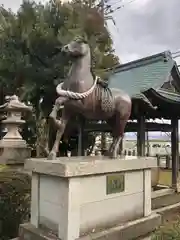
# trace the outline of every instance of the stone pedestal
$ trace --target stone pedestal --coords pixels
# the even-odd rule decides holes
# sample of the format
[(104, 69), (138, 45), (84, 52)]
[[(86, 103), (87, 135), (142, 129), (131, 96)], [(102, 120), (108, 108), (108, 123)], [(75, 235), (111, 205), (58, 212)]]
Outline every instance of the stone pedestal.
[(58, 160), (51, 161), (43, 159), (31, 159), (26, 161), (25, 166), (25, 170), (32, 171), (31, 222), (20, 227), (20, 239), (38, 240), (43, 239), (59, 239), (63, 240), (88, 239), (133, 239), (154, 230), (157, 225), (160, 221), (160, 217), (156, 214), (151, 214), (151, 168), (157, 166), (155, 158), (141, 158), (134, 160), (120, 160), (98, 159), (98, 157), (72, 157), (70, 158), (62, 158)]

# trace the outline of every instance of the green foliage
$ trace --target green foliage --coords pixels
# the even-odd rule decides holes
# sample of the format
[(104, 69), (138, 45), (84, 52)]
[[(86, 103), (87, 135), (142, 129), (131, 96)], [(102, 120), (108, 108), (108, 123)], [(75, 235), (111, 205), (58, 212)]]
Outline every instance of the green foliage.
[(31, 183), (30, 178), (31, 177), (26, 174), (9, 170), (5, 168), (6, 169), (1, 169), (0, 174), (0, 213), (1, 211), (0, 218), (0, 235), (2, 240), (10, 239), (17, 236), (18, 232), (19, 224), (29, 220), (30, 210), (30, 195)]
[(179, 213), (178, 211), (174, 217), (175, 219), (173, 220), (172, 216), (169, 222), (167, 219), (162, 226), (155, 231), (152, 235), (151, 239), (154, 240), (180, 240), (180, 218)]

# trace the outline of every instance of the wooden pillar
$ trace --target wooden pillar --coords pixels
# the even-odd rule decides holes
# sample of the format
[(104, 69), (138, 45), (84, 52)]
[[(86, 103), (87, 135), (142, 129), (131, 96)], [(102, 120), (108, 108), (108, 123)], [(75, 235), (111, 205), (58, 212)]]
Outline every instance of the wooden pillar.
[(171, 167), (171, 158), (168, 154), (166, 157), (166, 169), (170, 169)]
[(140, 156), (145, 156), (145, 118), (144, 116), (140, 116), (137, 121), (138, 128), (137, 131), (137, 155)]
[(122, 138), (119, 145), (119, 155), (121, 156), (122, 155), (123, 147), (123, 138)]
[(149, 139), (149, 132), (147, 130), (146, 135), (146, 141), (147, 149), (146, 156), (150, 156), (150, 152)]
[[(101, 155), (104, 155), (106, 153), (107, 149), (107, 141), (106, 132), (102, 132), (101, 135)], [(101, 123), (103, 124), (107, 122), (103, 121)]]
[(2, 133), (3, 128), (2, 128), (1, 115), (0, 118), (0, 139), (4, 138), (3, 137), (3, 131)]
[(157, 159), (157, 166), (160, 167), (161, 163), (161, 158), (159, 154), (156, 155)]
[(103, 156), (104, 151), (105, 153), (106, 147), (106, 134), (107, 133), (103, 132), (101, 134), (101, 153)]
[(172, 159), (172, 188), (173, 188), (179, 192), (177, 188), (179, 167), (179, 147), (178, 130), (178, 119), (172, 119), (171, 122), (172, 127), (171, 138), (171, 143)]
[(84, 119), (80, 118), (79, 124), (79, 128), (78, 141), (78, 156), (84, 156), (85, 152), (84, 145), (85, 138), (84, 140)]

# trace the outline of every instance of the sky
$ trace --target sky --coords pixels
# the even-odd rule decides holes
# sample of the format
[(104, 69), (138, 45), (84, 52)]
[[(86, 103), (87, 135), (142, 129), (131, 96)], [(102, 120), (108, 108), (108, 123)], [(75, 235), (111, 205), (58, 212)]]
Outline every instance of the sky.
[[(115, 8), (119, 6), (125, 6), (118, 10), (113, 13), (113, 17), (117, 26), (113, 25), (112, 21), (108, 21), (108, 26), (114, 41), (115, 52), (119, 57), (122, 63), (128, 62), (136, 59), (150, 55), (167, 50), (174, 52), (180, 49), (180, 16), (179, 12), (180, 6), (180, 0), (104, 0), (112, 5), (112, 8)], [(17, 11), (22, 1), (20, 0), (0, 0), (0, 4), (3, 4), (5, 8), (10, 8), (14, 11)], [(180, 63), (180, 58), (175, 60)], [(46, 2), (46, 0), (41, 0), (41, 2)]]

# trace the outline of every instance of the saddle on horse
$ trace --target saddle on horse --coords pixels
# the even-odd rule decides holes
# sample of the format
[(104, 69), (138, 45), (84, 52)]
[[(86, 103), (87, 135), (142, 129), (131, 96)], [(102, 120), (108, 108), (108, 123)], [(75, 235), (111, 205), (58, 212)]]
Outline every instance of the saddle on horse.
[(97, 86), (99, 89), (100, 90), (99, 99), (101, 103), (101, 109), (106, 112), (110, 112), (113, 111), (114, 107), (114, 103), (112, 93), (109, 87), (108, 86), (108, 81), (105, 81), (99, 78), (98, 78), (97, 82)]

